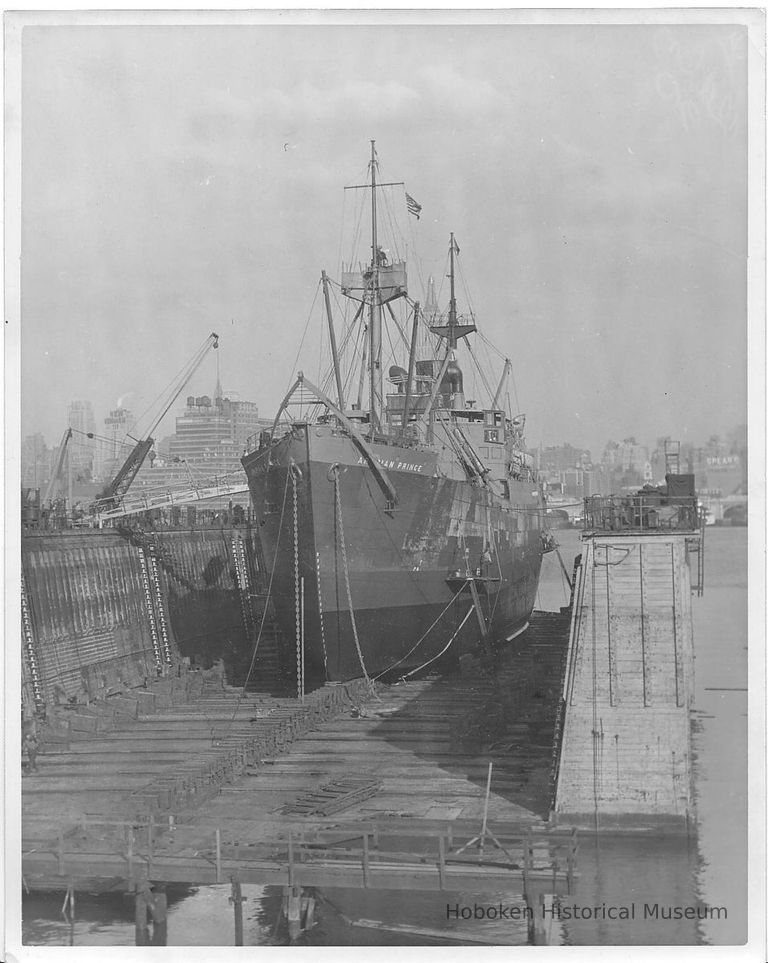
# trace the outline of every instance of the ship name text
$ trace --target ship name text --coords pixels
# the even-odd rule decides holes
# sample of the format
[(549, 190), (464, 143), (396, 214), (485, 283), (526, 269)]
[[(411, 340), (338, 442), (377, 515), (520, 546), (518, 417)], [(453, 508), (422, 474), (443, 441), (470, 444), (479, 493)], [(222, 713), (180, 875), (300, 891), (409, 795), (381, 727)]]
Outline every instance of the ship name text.
[[(376, 460), (383, 468), (400, 471), (406, 471), (419, 473), (423, 472), (424, 468), (423, 464), (403, 462), (396, 459), (383, 459), (376, 456)], [(357, 464), (362, 465), (366, 463), (366, 459), (362, 455), (358, 457)]]

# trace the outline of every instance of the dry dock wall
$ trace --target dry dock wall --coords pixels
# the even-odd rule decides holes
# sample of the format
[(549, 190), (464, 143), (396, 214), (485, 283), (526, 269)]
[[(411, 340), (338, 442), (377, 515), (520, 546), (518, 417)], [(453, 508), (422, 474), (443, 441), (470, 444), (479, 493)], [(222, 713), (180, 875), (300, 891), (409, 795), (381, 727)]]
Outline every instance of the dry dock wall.
[(564, 688), (555, 809), (557, 823), (590, 828), (665, 828), (685, 830), (692, 816), (690, 709), (693, 695), (693, 648), (690, 575), (688, 559), (692, 538), (681, 534), (629, 534), (618, 536), (592, 536), (586, 539), (576, 586)]
[(252, 536), (245, 528), (117, 532), (113, 530), (27, 535), (22, 540), (22, 659), (25, 706), (39, 709), (86, 691), (91, 699), (140, 684), (180, 656), (193, 656), (204, 664), (220, 658), (231, 664), (250, 656), (248, 643), (253, 627), (252, 597), (258, 568)]

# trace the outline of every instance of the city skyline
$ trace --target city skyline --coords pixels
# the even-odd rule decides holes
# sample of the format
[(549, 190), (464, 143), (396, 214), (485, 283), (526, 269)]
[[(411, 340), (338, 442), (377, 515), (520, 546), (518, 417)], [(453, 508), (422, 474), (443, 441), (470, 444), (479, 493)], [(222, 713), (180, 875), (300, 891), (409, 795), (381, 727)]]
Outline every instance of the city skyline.
[[(590, 452), (593, 458), (601, 456), (605, 449), (612, 444), (619, 444), (631, 440), (639, 446), (651, 450), (657, 447), (658, 439), (667, 438), (695, 448), (704, 448), (714, 437), (726, 442), (732, 437), (743, 434), (746, 440), (747, 426), (746, 422), (725, 426), (724, 432), (714, 432), (683, 441), (670, 432), (659, 431), (653, 438), (640, 437), (629, 431), (621, 432), (614, 436), (606, 438), (596, 446), (581, 445), (574, 439), (561, 438), (539, 439), (528, 444), (529, 450), (569, 447)], [(156, 445), (171, 438), (176, 433), (170, 429), (170, 423), (181, 416), (186, 406), (189, 395), (179, 399), (159, 424), (167, 426), (154, 434)], [(96, 414), (96, 427), (91, 429), (96, 436), (103, 436), (103, 424), (114, 411), (122, 409), (135, 417), (133, 410), (128, 405), (121, 405), (114, 409), (110, 408), (100, 420)], [(22, 440), (31, 439), (40, 436), (53, 449), (56, 445), (62, 434), (50, 439), (44, 431), (23, 431)], [(237, 393), (224, 391), (223, 396), (247, 404), (256, 404), (248, 399), (232, 397)], [(77, 398), (70, 401), (67, 407), (82, 403), (93, 405), (89, 398)], [(259, 408), (259, 419), (270, 421), (271, 415), (262, 415)], [(127, 441), (125, 445), (132, 444), (130, 435), (126, 435)], [(199, 397), (213, 398), (213, 394), (204, 394)], [(63, 431), (71, 423), (65, 420)]]
[[(229, 384), (267, 414), (275, 410), (296, 369), (319, 358), (317, 333), (303, 333), (321, 269), (336, 271), (343, 186), (364, 174), (370, 138), (375, 137), (385, 175), (404, 180), (421, 207), (420, 222), (411, 224), (419, 274), (440, 274), (449, 230), (457, 234), (480, 328), (513, 362), (514, 385), (531, 445), (559, 438), (594, 450), (606, 438), (707, 437), (746, 421), (746, 33), (736, 26), (449, 24), (374, 27), (374, 15), (360, 26), (329, 26), (339, 56), (328, 62), (312, 26), (113, 28), (27, 27), (24, 33), (22, 249), (22, 436), (38, 431), (54, 439), (63, 429), (58, 412), (88, 384), (94, 406), (102, 411), (121, 398), (140, 414), (210, 330), (218, 331)], [(458, 44), (465, 55), (461, 74), (448, 65)], [(189, 392), (208, 394), (202, 368)], [(373, 126), (367, 104), (381, 105)]]
[[(633, 447), (647, 452), (649, 457), (655, 452), (663, 451), (663, 440), (680, 441), (671, 435), (658, 435), (653, 440), (638, 439), (633, 435), (627, 433), (613, 438), (607, 438), (595, 448), (575, 444), (569, 439), (542, 440), (527, 447), (544, 457), (551, 452), (574, 452), (574, 457), (568, 466), (574, 467), (587, 456), (595, 465), (604, 462), (611, 448)], [(735, 451), (747, 451), (747, 425), (732, 425), (721, 435), (714, 433), (707, 436), (679, 443), (684, 451), (703, 451), (711, 447), (716, 440), (722, 448)], [(117, 458), (117, 448), (126, 456), (134, 442), (129, 432), (122, 441), (113, 431), (113, 437), (107, 437), (100, 425), (116, 420), (135, 425), (134, 413), (126, 406), (111, 411), (91, 430), (94, 436), (92, 450), (96, 454), (99, 442), (109, 442), (112, 450), (111, 458)], [(41, 432), (31, 432), (22, 436), (22, 449), (42, 445), (49, 455), (56, 451), (62, 439), (54, 439), (48, 444), (49, 439)], [(190, 399), (196, 402), (211, 400), (212, 395), (188, 396), (169, 411), (162, 424), (171, 419), (175, 420), (177, 429), (188, 411)], [(168, 456), (172, 456), (173, 440), (179, 437), (177, 431), (155, 431), (155, 453), (161, 453), (161, 445)], [(91, 400), (82, 398), (71, 401), (68, 409), (83, 406), (92, 410)], [(261, 423), (272, 421), (261, 416), (257, 406), (249, 413)], [(253, 404), (246, 399), (236, 399), (236, 405), (252, 408)], [(78, 434), (84, 434), (84, 430), (75, 423), (69, 422)], [(79, 439), (80, 449), (88, 446), (90, 439)], [(223, 391), (224, 399), (229, 400), (228, 393)]]

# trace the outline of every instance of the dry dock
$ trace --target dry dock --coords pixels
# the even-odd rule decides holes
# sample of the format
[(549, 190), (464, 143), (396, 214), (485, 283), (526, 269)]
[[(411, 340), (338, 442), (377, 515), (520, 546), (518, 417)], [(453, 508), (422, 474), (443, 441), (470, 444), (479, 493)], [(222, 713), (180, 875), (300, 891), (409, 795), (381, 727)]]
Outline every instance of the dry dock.
[[(307, 695), (304, 702), (251, 693), (246, 698), (209, 678), (195, 697), (122, 722), (119, 729), (49, 746), (39, 760), (39, 772), (24, 776), (23, 873), (29, 888), (131, 887), (144, 880), (207, 883), (219, 881), (274, 883), (286, 886), (346, 886), (518, 893), (534, 903), (548, 894), (566, 891), (573, 879), (574, 837), (548, 831), (546, 823), (552, 792), (552, 744), (569, 617), (542, 613), (492, 671), (478, 662), (464, 666), (461, 675), (377, 687), (372, 697), (363, 683), (325, 687)], [(327, 789), (355, 777), (368, 790), (345, 800)], [(306, 807), (331, 795), (328, 816)]]

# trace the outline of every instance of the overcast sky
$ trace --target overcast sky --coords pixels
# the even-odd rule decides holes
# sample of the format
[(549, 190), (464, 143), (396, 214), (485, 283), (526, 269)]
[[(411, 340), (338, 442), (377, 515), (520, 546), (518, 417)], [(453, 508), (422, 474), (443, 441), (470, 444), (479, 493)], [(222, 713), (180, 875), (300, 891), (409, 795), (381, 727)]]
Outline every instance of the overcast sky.
[[(288, 383), (322, 268), (337, 277), (344, 186), (364, 176), (372, 137), (388, 180), (403, 180), (424, 211), (410, 226), (423, 273), (441, 273), (450, 230), (456, 233), (479, 327), (511, 359), (529, 444), (570, 442), (600, 451), (604, 441), (634, 435), (645, 444), (664, 434), (696, 442), (746, 421), (746, 30), (737, 26), (445, 26), (25, 27), (22, 43), (22, 435), (41, 430), (51, 445), (62, 435), (69, 401), (90, 398), (99, 424), (119, 399), (141, 414), (213, 329), (220, 333), (221, 382), (272, 415)], [(216, 365), (210, 358), (184, 394), (213, 393)]]

